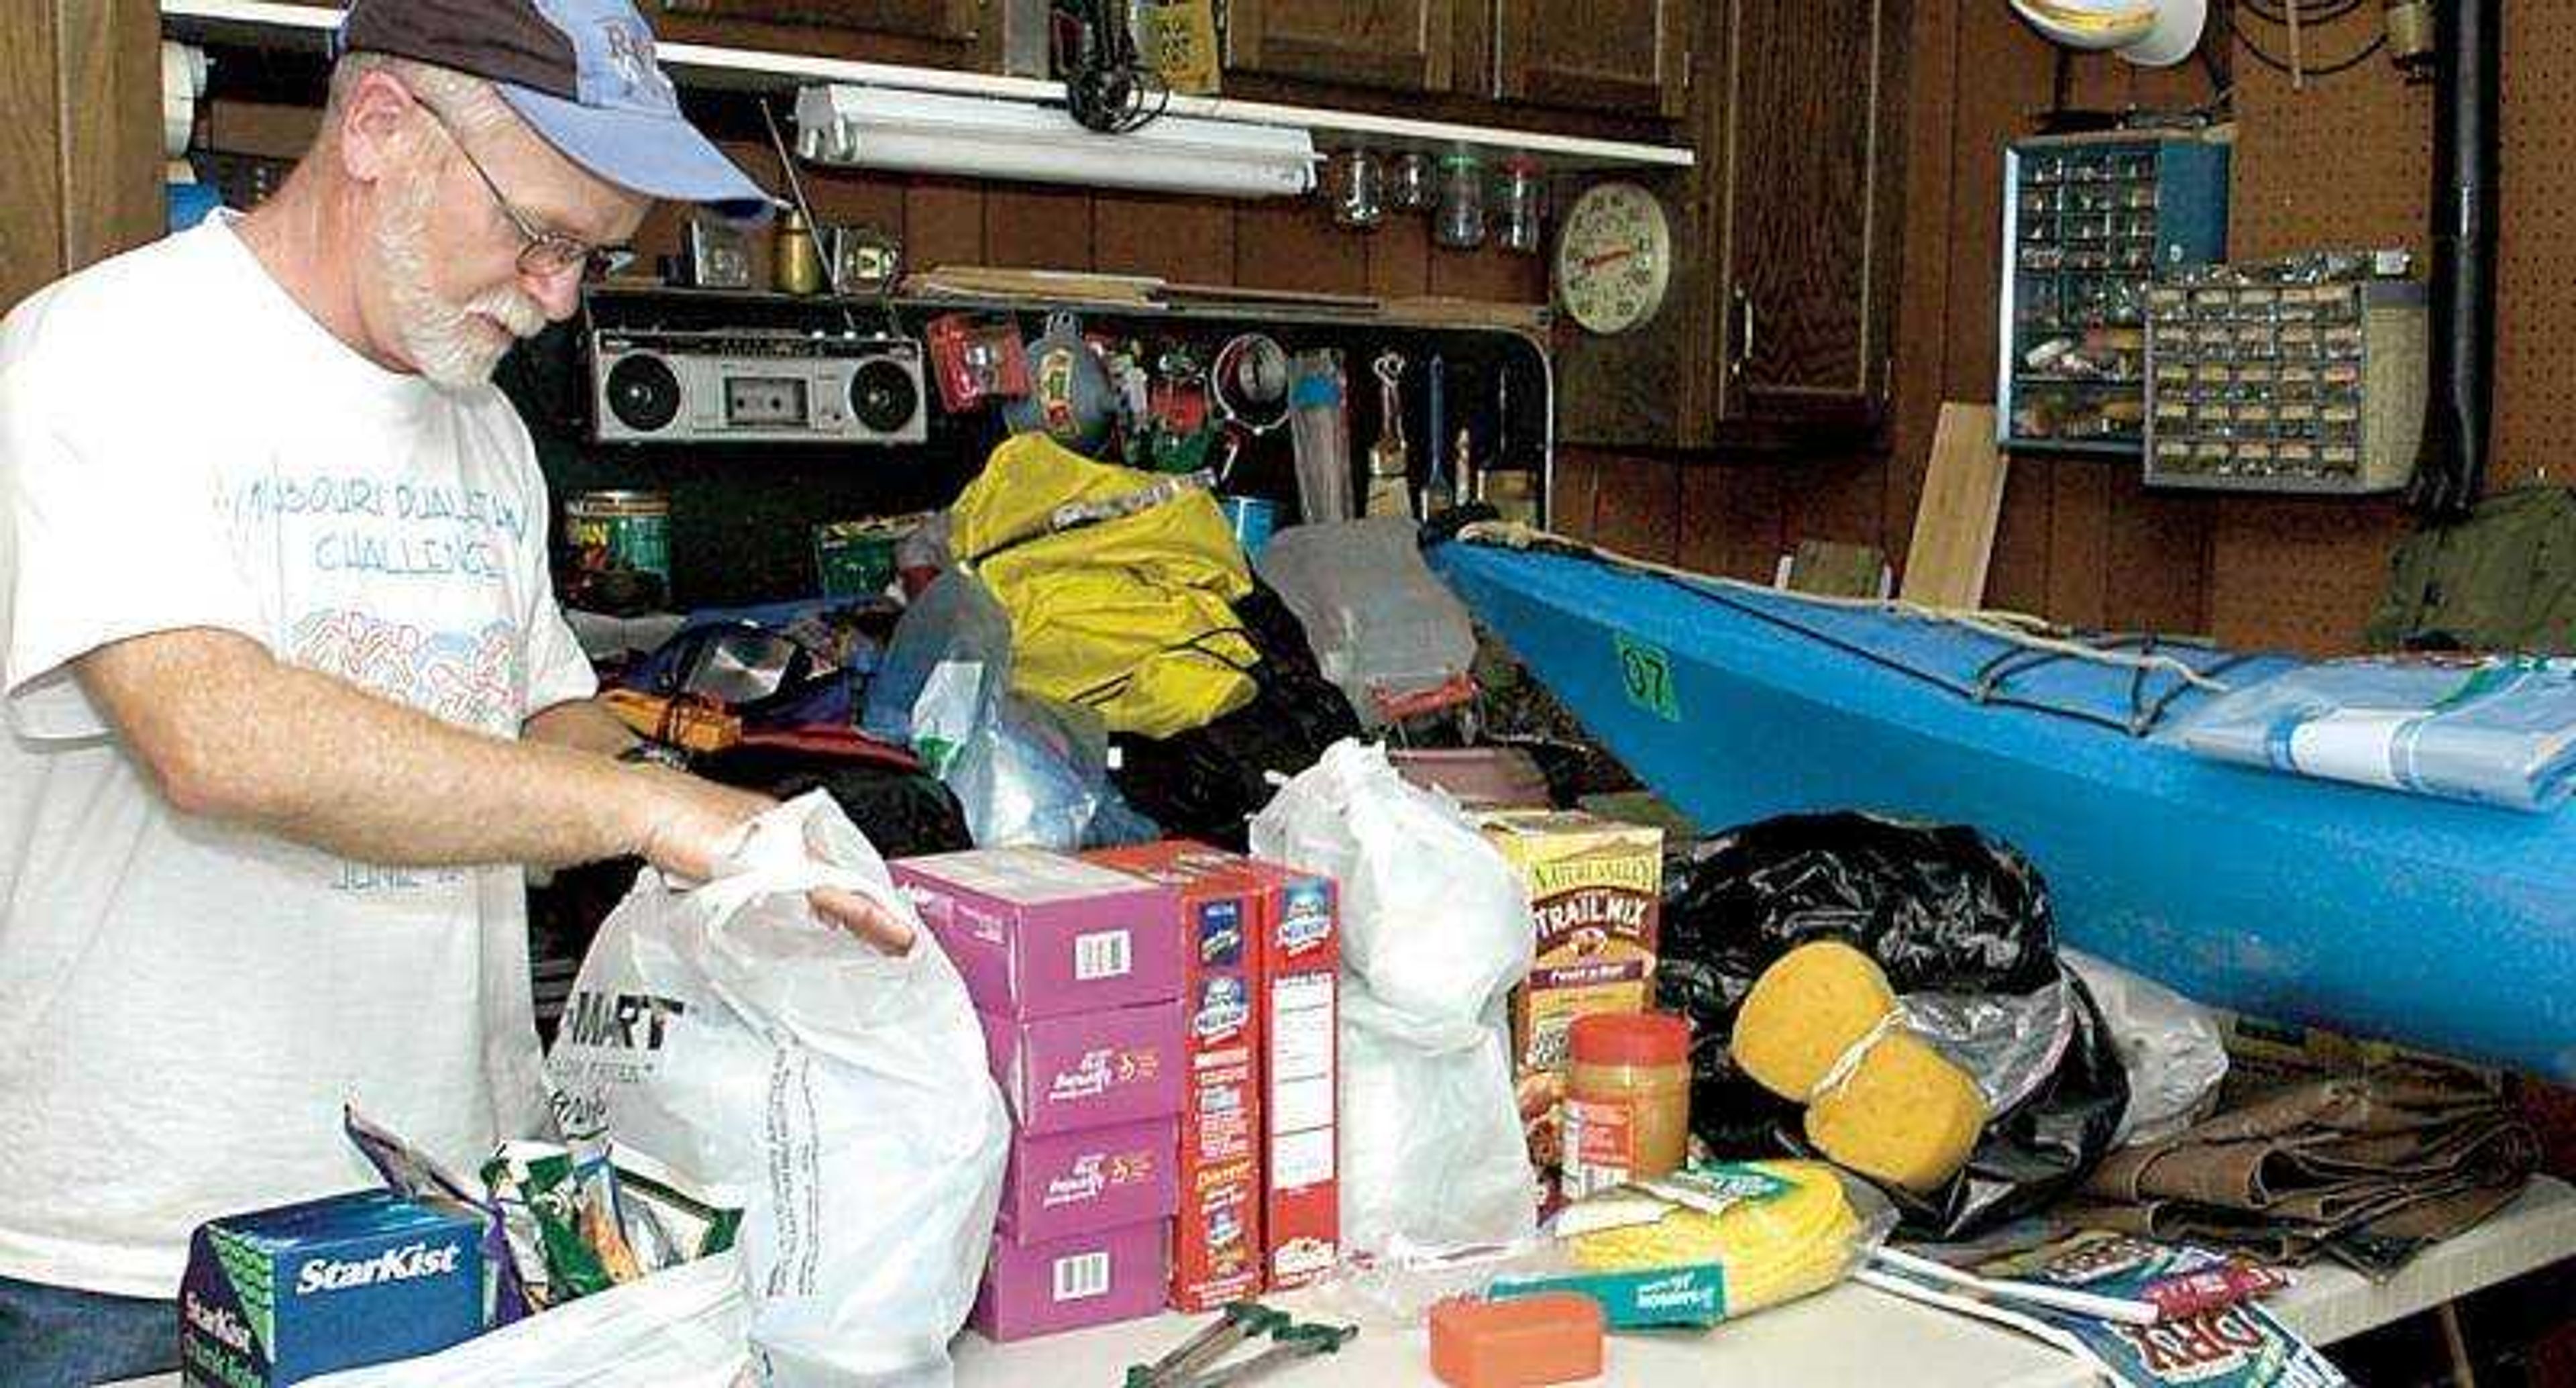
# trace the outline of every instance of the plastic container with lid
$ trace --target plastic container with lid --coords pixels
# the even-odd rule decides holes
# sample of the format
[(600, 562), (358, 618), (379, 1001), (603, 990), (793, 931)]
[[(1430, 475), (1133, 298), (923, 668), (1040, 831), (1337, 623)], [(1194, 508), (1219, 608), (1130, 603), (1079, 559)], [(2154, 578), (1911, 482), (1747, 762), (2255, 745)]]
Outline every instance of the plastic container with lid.
[(1599, 1013), (1575, 1019), (1569, 1031), (1570, 1066), (1563, 1112), (1564, 1195), (1576, 1200), (1638, 1178), (1666, 1175), (1684, 1164), (1689, 1136), (1690, 1034), (1688, 1022), (1677, 1014), (1649, 1013)]

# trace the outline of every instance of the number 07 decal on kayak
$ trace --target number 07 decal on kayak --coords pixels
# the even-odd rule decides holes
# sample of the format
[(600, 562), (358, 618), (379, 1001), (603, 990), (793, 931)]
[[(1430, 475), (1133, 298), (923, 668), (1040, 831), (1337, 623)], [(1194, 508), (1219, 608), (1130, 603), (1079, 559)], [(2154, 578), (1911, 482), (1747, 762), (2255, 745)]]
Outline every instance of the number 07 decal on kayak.
[(1614, 633), (1622, 687), (1629, 703), (1669, 722), (1679, 722), (1681, 718), (1672, 663), (1669, 654), (1660, 647), (1632, 639), (1624, 634)]

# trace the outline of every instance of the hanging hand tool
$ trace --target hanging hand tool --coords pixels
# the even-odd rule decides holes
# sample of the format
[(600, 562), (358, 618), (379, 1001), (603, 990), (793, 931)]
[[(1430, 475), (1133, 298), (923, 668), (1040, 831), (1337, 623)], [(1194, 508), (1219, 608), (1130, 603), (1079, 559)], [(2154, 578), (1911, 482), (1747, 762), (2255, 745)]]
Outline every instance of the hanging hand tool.
[(1405, 364), (1404, 356), (1391, 350), (1380, 354), (1373, 366), (1381, 385), (1381, 432), (1369, 455), (1369, 481), (1362, 512), (1366, 516), (1411, 516), (1410, 455), (1404, 435), (1399, 385)]
[(1436, 354), (1430, 360), (1427, 371), (1426, 439), (1429, 457), (1421, 498), (1420, 515), (1426, 519), (1450, 508), (1455, 502), (1455, 489), (1445, 464), (1447, 367), (1443, 358)]
[(1122, 1388), (1169, 1388), (1185, 1376), (1218, 1359), (1244, 1341), (1289, 1328), (1291, 1317), (1253, 1302), (1236, 1302), (1225, 1307), (1216, 1321), (1150, 1365), (1130, 1365), (1126, 1371)]
[(1177, 1388), (1230, 1388), (1299, 1361), (1334, 1353), (1358, 1334), (1357, 1327), (1316, 1324), (1295, 1324), (1274, 1332), (1272, 1345), (1258, 1354), (1181, 1383)]

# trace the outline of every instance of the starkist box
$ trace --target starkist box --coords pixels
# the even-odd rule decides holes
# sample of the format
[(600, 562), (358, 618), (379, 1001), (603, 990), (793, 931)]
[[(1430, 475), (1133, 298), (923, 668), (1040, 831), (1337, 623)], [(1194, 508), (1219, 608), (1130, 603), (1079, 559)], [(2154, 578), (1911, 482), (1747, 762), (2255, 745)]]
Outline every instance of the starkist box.
[(905, 859), (892, 864), (893, 875), (956, 965), (979, 1012), (1020, 1019), (1065, 1016), (1170, 1000), (1180, 993), (1180, 943), (1169, 926), (1174, 908), (1167, 889), (1125, 873), (1036, 849), (1001, 848)]
[(1543, 1201), (1553, 1195), (1561, 1154), (1560, 1112), (1571, 1024), (1584, 1014), (1644, 1012), (1653, 1002), (1662, 884), (1662, 831), (1577, 812), (1507, 811), (1482, 816), (1480, 827), (1517, 872), (1530, 900), (1535, 949), (1533, 968), (1511, 999), (1512, 1045), (1525, 1130)]
[(1181, 1205), (1174, 1225), (1171, 1300), (1175, 1308), (1195, 1312), (1213, 1310), (1262, 1290), (1262, 1256), (1259, 1230), (1261, 1114), (1259, 936), (1272, 888), (1237, 855), (1186, 840), (1100, 850), (1085, 857), (1161, 884), (1173, 893), (1182, 951), (1186, 1078), (1179, 1138)]
[(481, 1216), (376, 1189), (218, 1219), (195, 1231), (181, 1288), (180, 1347), (184, 1382), (214, 1388), (275, 1388), (331, 1372), (434, 1353), (482, 1333), (487, 1323)]

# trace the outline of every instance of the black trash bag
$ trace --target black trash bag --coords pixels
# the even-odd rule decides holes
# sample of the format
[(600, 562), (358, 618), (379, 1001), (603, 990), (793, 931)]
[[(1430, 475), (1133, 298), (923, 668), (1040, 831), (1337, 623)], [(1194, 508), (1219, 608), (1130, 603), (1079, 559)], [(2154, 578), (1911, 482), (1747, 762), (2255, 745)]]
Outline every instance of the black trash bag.
[(969, 849), (975, 846), (956, 797), (942, 782), (923, 771), (780, 747), (747, 744), (693, 758), (692, 770), (709, 780), (762, 793), (784, 802), (815, 789), (825, 790), (886, 860)]
[(1668, 854), (1657, 978), (1659, 1003), (1693, 1022), (1692, 1128), (1719, 1153), (1806, 1153), (1797, 1105), (1771, 1094), (1735, 1068), (1727, 1047), (1737, 1010), (1761, 972), (1796, 944), (1836, 937), (1875, 957), (1900, 997), (1921, 993), (1982, 995), (2013, 1008), (2063, 1018), (2064, 1045), (2050, 1064), (2044, 1051), (2026, 1069), (2019, 1097), (1991, 1117), (1965, 1171), (1928, 1197), (1889, 1188), (1907, 1236), (1938, 1241), (1964, 1239), (2035, 1211), (2073, 1188), (2108, 1152), (2129, 1099), (2128, 1081), (2101, 1014), (2079, 980), (2058, 961), (2046, 883), (2020, 853), (1967, 827), (1906, 825), (1855, 813), (1779, 817), (1683, 846)]
[(1125, 734), (1114, 740), (1120, 754), (1110, 778), (1132, 807), (1175, 837), (1193, 838), (1240, 851), (1246, 846), (1248, 820), (1276, 794), (1270, 773), (1292, 776), (1312, 766), (1333, 743), (1359, 733), (1358, 721), (1342, 692), (1322, 677), (1300, 624), (1274, 591), (1256, 581), (1256, 590), (1233, 605), (1247, 636), (1261, 656), (1253, 671), (1259, 689), (1251, 703), (1202, 727), (1159, 739)]

